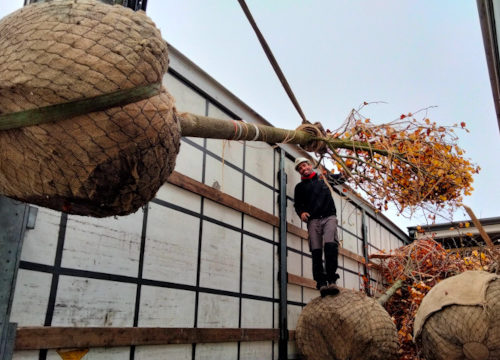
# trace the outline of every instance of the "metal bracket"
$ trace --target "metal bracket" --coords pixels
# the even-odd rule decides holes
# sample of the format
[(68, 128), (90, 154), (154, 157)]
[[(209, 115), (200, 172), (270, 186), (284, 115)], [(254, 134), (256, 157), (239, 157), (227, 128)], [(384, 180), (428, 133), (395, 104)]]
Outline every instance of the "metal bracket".
[(35, 228), (38, 211), (38, 209), (37, 207), (29, 206), (28, 213), (28, 217), (26, 225), (27, 230), (28, 229), (33, 229)]

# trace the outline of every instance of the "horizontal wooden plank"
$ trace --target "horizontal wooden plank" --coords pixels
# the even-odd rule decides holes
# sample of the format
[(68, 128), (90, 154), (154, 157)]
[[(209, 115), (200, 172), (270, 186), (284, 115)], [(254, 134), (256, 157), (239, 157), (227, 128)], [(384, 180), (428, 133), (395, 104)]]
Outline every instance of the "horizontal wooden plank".
[(316, 289), (316, 283), (314, 280), (300, 276), (294, 274), (289, 273), (287, 274), (288, 282), (288, 283), (305, 287), (309, 288)]
[[(279, 218), (276, 216), (222, 192), (207, 185), (197, 181), (189, 177), (174, 171), (169, 177), (168, 182), (179, 187), (209, 199), (223, 205), (267, 223), (274, 226), (279, 226)], [(287, 223), (287, 232), (291, 233), (304, 239), (308, 239), (308, 232), (290, 223)], [(361, 256), (343, 248), (339, 248), (339, 253), (360, 263), (364, 263), (365, 259)]]
[(279, 226), (279, 218), (258, 208), (220, 191), (186, 176), (174, 171), (168, 179), (168, 182), (172, 184), (202, 196), (211, 200), (258, 219), (274, 226)]
[(104, 347), (113, 347), (124, 346), (182, 344), (203, 343), (263, 341), (277, 341), (279, 337), (279, 329), (227, 328), (141, 328), (123, 327), (119, 328), (105, 327), (19, 327), (16, 333), (15, 350), (22, 350)]
[(358, 262), (362, 264), (366, 263), (365, 262), (365, 258), (364, 257), (359, 255), (344, 248), (339, 248), (339, 254), (345, 256)]
[(385, 259), (390, 258), (394, 256), (394, 254), (380, 254), (379, 253), (375, 254), (369, 255), (369, 259)]

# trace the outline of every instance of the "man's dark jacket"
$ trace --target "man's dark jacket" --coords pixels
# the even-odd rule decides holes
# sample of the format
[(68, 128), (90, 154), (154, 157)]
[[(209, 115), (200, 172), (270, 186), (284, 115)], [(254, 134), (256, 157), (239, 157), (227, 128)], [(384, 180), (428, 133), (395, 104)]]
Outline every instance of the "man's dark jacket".
[[(336, 208), (332, 197), (330, 191), (324, 181), (319, 178), (316, 173), (311, 179), (302, 179), (302, 181), (295, 186), (294, 205), (296, 211), (299, 216), (304, 212), (308, 212), (310, 215), (309, 219), (317, 219), (326, 217), (336, 215)], [(345, 180), (341, 175), (335, 174), (328, 174), (327, 177), (328, 182), (332, 185), (344, 184)]]

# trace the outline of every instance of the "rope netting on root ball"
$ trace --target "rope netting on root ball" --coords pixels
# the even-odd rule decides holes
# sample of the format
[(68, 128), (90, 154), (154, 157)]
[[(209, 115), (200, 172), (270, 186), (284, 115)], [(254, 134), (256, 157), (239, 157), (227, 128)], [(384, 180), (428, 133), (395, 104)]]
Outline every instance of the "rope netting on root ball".
[(426, 360), (487, 360), (500, 359), (500, 276), (486, 272), (476, 271), (468, 271), (444, 280), (432, 288), (424, 298), (415, 318), (415, 340), (421, 344), (422, 352)]
[(72, 213), (95, 216), (124, 215), (135, 211), (151, 199), (173, 170), (180, 139), (180, 128), (174, 113), (173, 99), (161, 87), (162, 78), (168, 67), (167, 47), (154, 23), (142, 12), (135, 12), (122, 6), (112, 6), (89, 0), (64, 0), (31, 4), (0, 20), (0, 126), (0, 193), (13, 198)]
[(398, 342), (396, 328), (390, 317), (381, 305), (375, 300), (362, 293), (351, 290), (341, 289), (339, 294), (334, 296), (317, 297), (308, 303), (301, 312), (296, 328), (296, 340), (299, 351), (304, 359), (311, 360), (386, 360), (397, 359), (398, 349)]
[[(400, 360), (416, 360), (423, 359), (421, 348), (414, 343), (414, 332), (415, 318), (424, 298), (429, 291), (449, 277), (473, 270), (494, 271), (497, 267), (498, 254), (496, 250), (486, 247), (461, 252), (444, 249), (440, 244), (431, 238), (415, 240), (412, 244), (397, 249), (388, 254), (379, 254), (371, 255), (371, 259), (382, 259), (378, 267), (382, 273), (388, 288), (395, 290), (384, 306), (396, 324), (400, 346)], [(470, 285), (471, 292), (474, 287)], [(469, 331), (474, 332), (474, 327)]]

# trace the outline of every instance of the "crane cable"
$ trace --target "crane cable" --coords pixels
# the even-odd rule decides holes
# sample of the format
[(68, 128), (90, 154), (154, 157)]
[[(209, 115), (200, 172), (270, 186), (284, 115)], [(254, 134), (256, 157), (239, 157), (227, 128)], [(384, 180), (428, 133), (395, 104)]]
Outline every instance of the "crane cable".
[(306, 118), (295, 96), (282, 71), (279, 65), (266, 41), (259, 29), (247, 5), (244, 0), (238, 0), (241, 7), (257, 36), (260, 43), (263, 49), (275, 72), (282, 84), (286, 92), (302, 119), (303, 124), (308, 124), (310, 123)]

